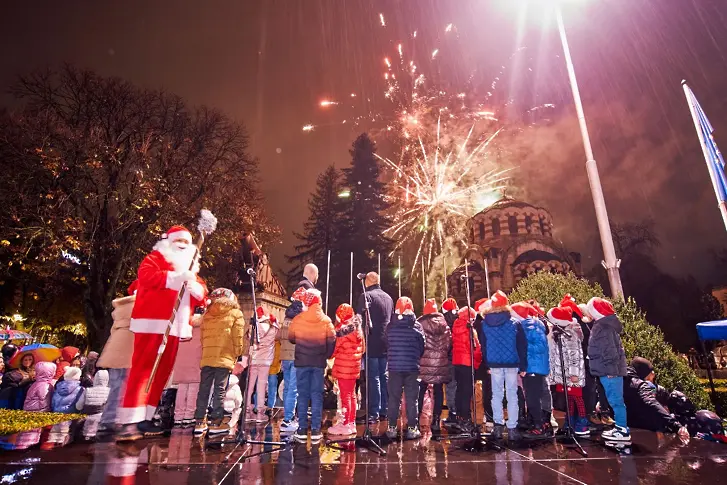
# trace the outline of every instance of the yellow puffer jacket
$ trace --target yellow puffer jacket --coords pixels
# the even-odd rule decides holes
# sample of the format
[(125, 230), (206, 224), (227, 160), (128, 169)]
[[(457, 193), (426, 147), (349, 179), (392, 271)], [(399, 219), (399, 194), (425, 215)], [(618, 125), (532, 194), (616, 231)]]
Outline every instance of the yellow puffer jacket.
[(248, 339), (245, 335), (250, 331), (237, 302), (223, 297), (214, 301), (208, 308), (203, 317), (201, 328), (202, 356), (200, 367), (226, 368), (232, 370), (239, 356), (247, 354)]

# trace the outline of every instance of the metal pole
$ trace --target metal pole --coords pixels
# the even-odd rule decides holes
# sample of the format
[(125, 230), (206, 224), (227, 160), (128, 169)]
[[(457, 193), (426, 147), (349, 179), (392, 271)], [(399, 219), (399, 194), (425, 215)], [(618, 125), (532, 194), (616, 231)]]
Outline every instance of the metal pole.
[(423, 301), (423, 305), (426, 305), (426, 280), (425, 267), (424, 258), (422, 258), (422, 283)]
[(326, 286), (326, 291), (325, 310), (326, 314), (328, 314), (329, 304), (328, 306), (329, 300), (330, 277), (330, 265), (331, 251), (329, 248), (327, 256), (327, 263)]
[(447, 298), (448, 291), (447, 282), (447, 278), (446, 257), (446, 252), (443, 256), (443, 273), (444, 287), (444, 291), (443, 300)]
[(352, 251), (350, 254), (350, 301), (349, 303), (352, 307), (352, 302), (353, 282), (354, 275), (353, 272), (353, 261), (354, 255)]
[(489, 278), (488, 259), (488, 255), (485, 255), (484, 261), (485, 269), (485, 274), (486, 284), (487, 294), (488, 298), (491, 298), (491, 294)]
[(599, 175), (591, 144), (573, 65), (561, 11), (560, 7), (556, 3), (556, 15), (567, 69), (580, 127), (582, 138), (587, 160), (586, 165), (587, 172), (595, 209), (597, 222), (604, 255), (604, 266), (607, 270), (612, 296), (618, 298), (623, 298), (623, 291), (619, 271), (620, 261), (616, 257), (612, 235)]
[(398, 297), (401, 298), (401, 257), (399, 254), (398, 259), (398, 269), (397, 273), (398, 279)]
[(382, 278), (381, 269), (381, 256), (379, 252), (378, 254), (378, 272), (380, 280), (380, 282)]

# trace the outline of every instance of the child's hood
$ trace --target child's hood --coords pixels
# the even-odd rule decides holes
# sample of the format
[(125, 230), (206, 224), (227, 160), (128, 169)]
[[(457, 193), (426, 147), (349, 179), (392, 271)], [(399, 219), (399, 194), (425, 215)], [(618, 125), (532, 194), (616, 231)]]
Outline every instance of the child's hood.
[(109, 387), (109, 375), (107, 370), (98, 370), (94, 376), (93, 385), (95, 387)]
[(223, 316), (239, 308), (238, 302), (226, 297), (216, 299), (211, 303), (207, 309), (206, 313), (212, 316), (217, 317)]
[(70, 363), (74, 358), (80, 354), (80, 352), (78, 348), (70, 346), (66, 346), (61, 349), (61, 355), (63, 360)]
[(56, 371), (56, 364), (51, 362), (39, 362), (35, 364), (36, 380), (39, 381), (48, 381), (53, 379)]
[(618, 334), (621, 334), (623, 331), (623, 326), (622, 324), (616, 315), (611, 315), (603, 317), (595, 322), (596, 325), (603, 325), (609, 328)]
[(444, 315), (438, 312), (422, 315), (418, 320), (423, 330), (430, 335), (440, 335), (445, 333), (448, 328)]
[(483, 318), (485, 325), (492, 327), (498, 327), (503, 325), (506, 323), (511, 321), (511, 314), (509, 312), (502, 311), (498, 312), (490, 313), (485, 314)]
[(409, 314), (397, 315), (395, 314), (390, 321), (390, 325), (397, 326), (403, 326), (413, 328), (417, 323), (415, 314)]
[(79, 381), (69, 381), (65, 380), (58, 383), (55, 388), (54, 393), (63, 396), (68, 396), (77, 391), (81, 387)]

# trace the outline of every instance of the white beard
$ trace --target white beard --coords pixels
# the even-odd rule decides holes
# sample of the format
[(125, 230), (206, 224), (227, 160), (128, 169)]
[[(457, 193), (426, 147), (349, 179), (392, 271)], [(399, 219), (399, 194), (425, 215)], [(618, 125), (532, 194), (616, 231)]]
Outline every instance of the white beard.
[(184, 250), (180, 249), (174, 245), (170, 240), (162, 239), (155, 244), (154, 249), (160, 252), (167, 262), (171, 264), (175, 271), (185, 271), (189, 270), (195, 253), (196, 247), (192, 244), (188, 245)]

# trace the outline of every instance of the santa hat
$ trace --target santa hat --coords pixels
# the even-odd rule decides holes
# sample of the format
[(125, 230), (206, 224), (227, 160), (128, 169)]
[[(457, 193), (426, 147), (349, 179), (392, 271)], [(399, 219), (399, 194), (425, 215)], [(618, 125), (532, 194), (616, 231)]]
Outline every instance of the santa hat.
[(573, 312), (571, 308), (567, 307), (555, 307), (548, 311), (547, 316), (548, 320), (555, 325), (557, 325), (560, 327), (564, 327), (574, 322), (573, 317)]
[(173, 241), (176, 239), (184, 238), (190, 241), (193, 241), (190, 231), (183, 226), (179, 225), (175, 225), (170, 228), (167, 232), (162, 235), (162, 239)]
[(475, 310), (470, 307), (465, 306), (465, 307), (460, 308), (458, 311), (458, 317), (464, 319), (472, 319), (476, 317), (476, 313)]
[(339, 322), (345, 322), (351, 319), (354, 315), (354, 311), (351, 305), (344, 303), (337, 308), (336, 313), (336, 320)]
[(506, 294), (499, 289), (495, 294), (493, 294), (489, 301), (489, 304), (485, 305), (484, 308), (480, 308), (479, 311), (481, 314), (494, 313), (510, 312), (509, 300)]
[(533, 299), (527, 301), (527, 303), (528, 303), (535, 309), (538, 314), (538, 316), (543, 317), (545, 316), (545, 312), (537, 300)]
[(424, 306), (423, 313), (424, 315), (428, 314), (435, 313), (438, 311), (437, 305), (435, 299), (427, 299)]
[(257, 322), (261, 322), (269, 320), (268, 316), (265, 315), (265, 313), (264, 309), (260, 306), (256, 309)]
[(453, 298), (447, 298), (442, 304), (442, 312), (444, 313), (449, 312), (456, 313), (458, 309), (458, 305), (455, 299)]
[(588, 318), (588, 312), (587, 305), (584, 303), (580, 303), (582, 304), (578, 304), (578, 308), (582, 311), (581, 312), (584, 317), (584, 318)]
[(598, 320), (607, 316), (614, 315), (615, 311), (611, 303), (605, 299), (597, 297), (593, 297), (588, 301), (587, 306), (587, 312), (594, 320)]
[(519, 321), (522, 321), (530, 317), (537, 317), (538, 313), (536, 309), (530, 304), (526, 302), (518, 302), (511, 305), (511, 314), (513, 318)]
[(478, 300), (477, 300), (474, 305), (474, 310), (478, 313), (482, 313), (489, 309), (491, 307), (491, 303), (489, 299), (485, 298), (482, 299)]
[(271, 313), (269, 316), (269, 318), (271, 322), (271, 323), (275, 323), (277, 322), (277, 318)]
[(583, 313), (579, 306), (578, 306), (576, 302), (570, 294), (566, 294), (563, 298), (559, 304), (559, 306), (564, 307), (568, 307), (572, 309), (573, 313), (577, 315), (582, 318), (583, 317)]
[(395, 312), (399, 317), (400, 320), (403, 315), (414, 315), (413, 303), (409, 297), (401, 297), (397, 300), (395, 308)]
[(321, 292), (316, 289), (307, 289), (304, 294), (302, 298), (302, 302), (305, 307), (309, 308), (313, 305), (318, 304), (322, 304)]

